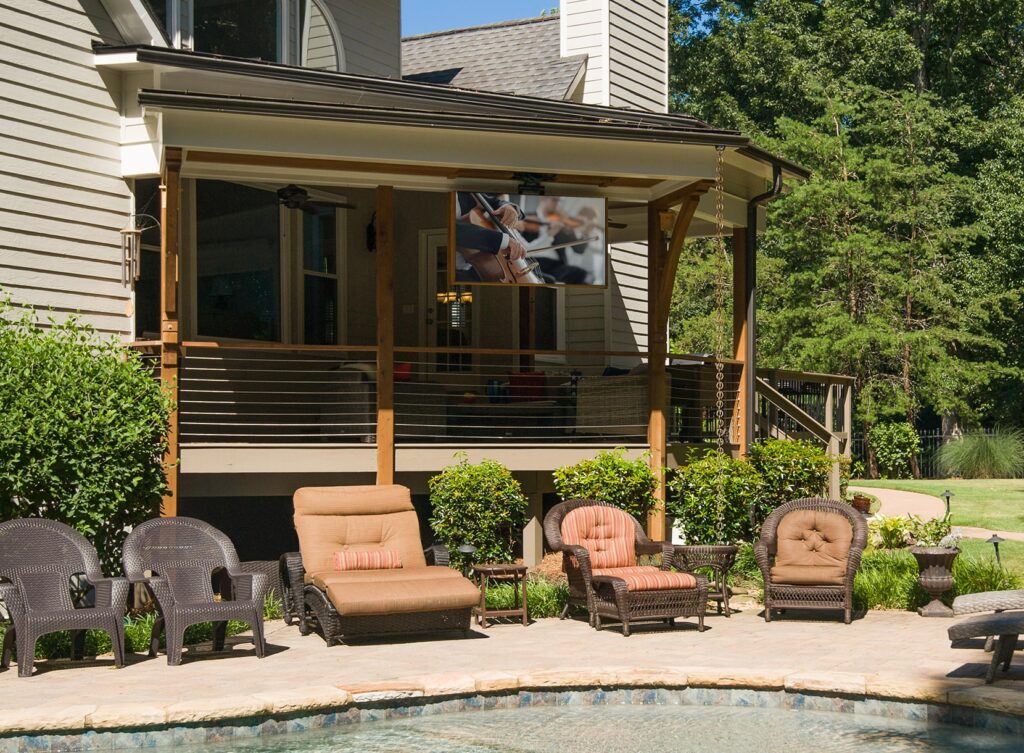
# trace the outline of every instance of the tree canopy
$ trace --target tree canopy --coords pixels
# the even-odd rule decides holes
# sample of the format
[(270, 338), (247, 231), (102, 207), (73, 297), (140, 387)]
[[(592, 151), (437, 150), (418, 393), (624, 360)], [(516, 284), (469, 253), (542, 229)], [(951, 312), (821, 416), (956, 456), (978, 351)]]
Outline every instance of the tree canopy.
[[(768, 148), (813, 170), (813, 177), (772, 203), (759, 251), (759, 351), (762, 364), (855, 375), (858, 420), (865, 427), (882, 420), (937, 422), (941, 416), (969, 423), (1021, 423), (1024, 394), (1024, 108), (1024, 3), (1019, 0), (749, 0), (736, 2), (672, 0), (671, 75), (672, 106), (720, 126), (738, 128)], [(704, 352), (714, 340), (710, 291), (722, 264), (705, 243), (693, 243), (680, 266), (672, 312), (673, 348)]]

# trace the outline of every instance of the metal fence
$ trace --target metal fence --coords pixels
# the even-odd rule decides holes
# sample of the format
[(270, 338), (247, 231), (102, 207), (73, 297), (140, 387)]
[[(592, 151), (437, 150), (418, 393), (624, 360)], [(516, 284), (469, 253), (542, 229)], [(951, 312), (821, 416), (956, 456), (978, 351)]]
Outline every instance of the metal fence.
[[(940, 429), (933, 429), (919, 431), (920, 447), (918, 455), (919, 466), (923, 478), (942, 478), (937, 466), (937, 453), (944, 443), (944, 435)], [(866, 468), (867, 464), (865, 436), (861, 433), (854, 434), (852, 449), (852, 458), (856, 468)], [(990, 428), (973, 433), (980, 433), (989, 436), (995, 432)]]

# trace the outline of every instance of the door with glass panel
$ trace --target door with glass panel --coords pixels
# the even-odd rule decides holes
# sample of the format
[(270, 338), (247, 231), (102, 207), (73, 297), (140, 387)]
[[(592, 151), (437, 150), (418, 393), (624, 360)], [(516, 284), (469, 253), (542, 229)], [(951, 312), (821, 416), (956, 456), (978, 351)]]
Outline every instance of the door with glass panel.
[(299, 210), (301, 227), (301, 249), (296, 291), (300, 315), (296, 318), (301, 332), (296, 333), (303, 344), (334, 345), (344, 340), (344, 314), (341, 297), (341, 264), (343, 233), (339, 231), (343, 224), (344, 214), (334, 206), (312, 206)]
[[(450, 283), (448, 267), (448, 232), (443, 230), (421, 232), (420, 241), (421, 279), (420, 309), (422, 318), (420, 345), (453, 349), (475, 347), (479, 344), (479, 323), (474, 311), (474, 289), (470, 286)], [(471, 354), (454, 354), (441, 352), (425, 357), (434, 371), (445, 372), (471, 371), (473, 367), (473, 358)]]

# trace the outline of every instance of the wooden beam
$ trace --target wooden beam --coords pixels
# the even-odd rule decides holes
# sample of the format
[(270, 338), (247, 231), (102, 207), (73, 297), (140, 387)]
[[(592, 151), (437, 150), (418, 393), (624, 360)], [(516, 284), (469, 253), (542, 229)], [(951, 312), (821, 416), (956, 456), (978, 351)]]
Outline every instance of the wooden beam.
[(377, 484), (394, 484), (395, 462), (394, 375), (394, 189), (390, 186), (378, 186), (376, 196), (376, 273), (377, 359)]
[(666, 376), (667, 328), (662, 326), (662, 310), (660, 291), (665, 255), (665, 242), (660, 223), (660, 208), (653, 203), (648, 203), (648, 236), (648, 388), (649, 404), (648, 443), (650, 450), (650, 467), (656, 478), (655, 498), (657, 502), (648, 517), (648, 536), (657, 541), (664, 540), (667, 534), (665, 505), (666, 491), (664, 470), (667, 451), (667, 433), (664, 407), (666, 400), (665, 380)]
[[(514, 181), (519, 179), (514, 171), (461, 168), (437, 165), (401, 163), (391, 163), (239, 153), (234, 152), (190, 151), (186, 155), (187, 164), (195, 163), (225, 165), (367, 173), (441, 177), (449, 179), (463, 178), (485, 180)], [(638, 188), (650, 188), (659, 183), (659, 179), (631, 176), (615, 176), (576, 174), (555, 174), (550, 182), (609, 187)]]
[(747, 250), (746, 228), (734, 228), (733, 236), (733, 351), (735, 359), (742, 362), (736, 397), (733, 407), (733, 441), (738, 447), (739, 454), (744, 457), (749, 450), (747, 439), (749, 435), (748, 424), (753, 418), (744, 409), (744, 396), (747, 392), (748, 380), (755, 377), (749, 364), (745, 363), (748, 336), (747, 303), (748, 288), (746, 254)]
[(168, 484), (168, 491), (161, 504), (161, 516), (176, 516), (178, 507), (179, 469), (179, 419), (177, 407), (179, 396), (178, 385), (180, 357), (179, 300), (180, 179), (181, 149), (165, 147), (161, 185), (161, 304), (161, 382), (174, 404), (170, 417), (164, 462)]
[(674, 224), (671, 234), (667, 253), (661, 265), (658, 295), (659, 311), (663, 319), (659, 319), (659, 326), (667, 327), (677, 268), (688, 230), (704, 191), (695, 189), (683, 202)]
[(701, 195), (705, 193), (716, 184), (713, 180), (704, 179), (693, 182), (656, 198), (651, 202), (660, 210), (664, 210), (685, 202), (689, 197), (695, 193)]

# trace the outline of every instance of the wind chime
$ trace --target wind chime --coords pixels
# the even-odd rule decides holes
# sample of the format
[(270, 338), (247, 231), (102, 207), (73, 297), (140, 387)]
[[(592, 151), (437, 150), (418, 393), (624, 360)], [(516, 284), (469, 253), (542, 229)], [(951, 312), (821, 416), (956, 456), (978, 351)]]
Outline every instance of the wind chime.
[(139, 213), (141, 214), (132, 214), (127, 227), (120, 230), (122, 259), (121, 280), (122, 286), (130, 286), (137, 282), (141, 273), (141, 239), (144, 232), (159, 226), (159, 220), (151, 215)]

